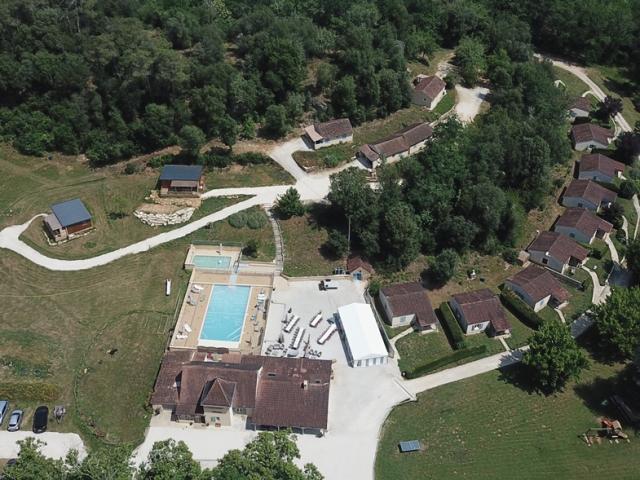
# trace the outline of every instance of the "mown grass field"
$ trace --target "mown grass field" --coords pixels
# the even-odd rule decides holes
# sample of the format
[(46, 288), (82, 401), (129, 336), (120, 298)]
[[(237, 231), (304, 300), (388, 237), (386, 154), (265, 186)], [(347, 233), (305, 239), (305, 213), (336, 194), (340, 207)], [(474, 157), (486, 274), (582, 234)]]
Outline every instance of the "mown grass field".
[(582, 96), (583, 93), (589, 90), (588, 85), (571, 73), (558, 67), (553, 66), (552, 68), (556, 79), (562, 81), (568, 97), (571, 99)]
[(632, 97), (640, 92), (640, 85), (631, 81), (628, 74), (623, 68), (610, 66), (598, 65), (587, 69), (588, 76), (607, 94), (622, 98), (623, 108), (622, 115), (629, 123), (632, 129), (636, 122), (640, 120), (640, 112), (633, 106)]
[(236, 187), (266, 186), (271, 185), (282, 185), (295, 183), (294, 178), (278, 164), (274, 162), (255, 165), (234, 165), (224, 168), (214, 168), (206, 171), (205, 181), (207, 189), (212, 189)]
[[(417, 401), (398, 406), (392, 411), (383, 428), (376, 459), (375, 476), (376, 480), (417, 479), (510, 479), (514, 480), (603, 478), (636, 479), (640, 470), (640, 439), (627, 427), (625, 431), (633, 436), (630, 443), (608, 444), (587, 447), (579, 436), (589, 428), (598, 426), (598, 416), (615, 414), (601, 407), (601, 403), (611, 392), (607, 380), (619, 373), (620, 367), (593, 363), (579, 383), (569, 385), (565, 392), (547, 397), (520, 388), (508, 381), (513, 375), (522, 382), (522, 376), (517, 375), (520, 367), (514, 367), (506, 373), (496, 371), (440, 387), (420, 395)], [(398, 450), (398, 441), (420, 439), (423, 451), (402, 455)]]

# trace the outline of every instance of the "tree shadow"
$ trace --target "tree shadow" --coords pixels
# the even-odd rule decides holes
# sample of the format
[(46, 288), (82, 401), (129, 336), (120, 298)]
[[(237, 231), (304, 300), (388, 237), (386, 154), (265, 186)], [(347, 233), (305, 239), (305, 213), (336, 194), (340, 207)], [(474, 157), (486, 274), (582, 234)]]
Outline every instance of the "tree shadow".
[(590, 328), (576, 339), (577, 344), (585, 349), (596, 362), (607, 365), (612, 365), (621, 359), (615, 357), (615, 353), (603, 347), (595, 328), (595, 327)]
[(503, 367), (499, 369), (499, 380), (505, 383), (516, 387), (529, 394), (544, 394), (546, 397), (549, 393), (542, 392), (534, 382), (532, 382), (532, 377), (526, 366), (519, 363)]
[(347, 234), (347, 221), (332, 205), (325, 203), (314, 203), (308, 207), (308, 225), (316, 230), (324, 229), (326, 230), (335, 229)]
[[(632, 82), (628, 80), (621, 81), (608, 77), (604, 79), (604, 84), (607, 89), (621, 96), (630, 97), (634, 95), (636, 91), (636, 85)], [(626, 71), (623, 75), (627, 75)]]

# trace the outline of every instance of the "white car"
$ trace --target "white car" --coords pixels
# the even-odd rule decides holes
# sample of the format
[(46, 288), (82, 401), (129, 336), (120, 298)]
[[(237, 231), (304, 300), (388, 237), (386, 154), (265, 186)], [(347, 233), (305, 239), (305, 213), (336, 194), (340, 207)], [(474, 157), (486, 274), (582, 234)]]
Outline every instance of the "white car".
[(10, 416), (7, 431), (14, 432), (19, 430), (24, 416), (23, 410), (14, 410)]

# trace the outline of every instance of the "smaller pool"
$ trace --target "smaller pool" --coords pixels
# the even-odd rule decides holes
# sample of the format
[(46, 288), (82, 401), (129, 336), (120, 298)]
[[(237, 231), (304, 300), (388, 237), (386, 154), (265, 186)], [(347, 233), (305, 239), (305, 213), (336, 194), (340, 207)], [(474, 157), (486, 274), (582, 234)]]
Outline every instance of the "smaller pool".
[(194, 255), (192, 262), (195, 267), (209, 269), (228, 269), (231, 263), (232, 257), (228, 256), (202, 255)]

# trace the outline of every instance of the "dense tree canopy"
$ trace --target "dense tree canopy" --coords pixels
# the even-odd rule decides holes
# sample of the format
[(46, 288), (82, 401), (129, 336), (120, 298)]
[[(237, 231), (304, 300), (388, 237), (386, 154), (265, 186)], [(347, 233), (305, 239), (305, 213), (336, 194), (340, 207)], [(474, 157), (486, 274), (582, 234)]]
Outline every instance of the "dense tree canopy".
[[(305, 111), (320, 119), (347, 115), (356, 123), (388, 114), (409, 104), (409, 87), (406, 60), (426, 61), (438, 46), (456, 48), (464, 79), (472, 84), (485, 74), (527, 108), (529, 88), (520, 77), (522, 68), (509, 63), (526, 61), (531, 53), (531, 41), (545, 50), (592, 62), (616, 62), (636, 68), (640, 79), (640, 0), (551, 0), (535, 1), (459, 0), (346, 0), (339, 2), (324, 0), (223, 0), (210, 2), (130, 0), (61, 2), (52, 0), (7, 0), (0, 5), (0, 133), (24, 152), (39, 155), (55, 149), (70, 154), (85, 152), (95, 164), (103, 164), (175, 143), (183, 126), (197, 126), (208, 138), (217, 137), (231, 147), (239, 135), (254, 135), (256, 124), (268, 123), (265, 132), (279, 136), (298, 123)], [(532, 159), (541, 154), (557, 155), (553, 148), (547, 152), (530, 130), (506, 130), (529, 139)], [(512, 84), (521, 84), (521, 91), (507, 89)], [(313, 82), (311, 64), (318, 64)]]
[(634, 287), (632, 288), (615, 288), (605, 304), (597, 306), (595, 314), (595, 327), (604, 351), (608, 353), (614, 358), (632, 359), (635, 351), (640, 347), (640, 288)]

